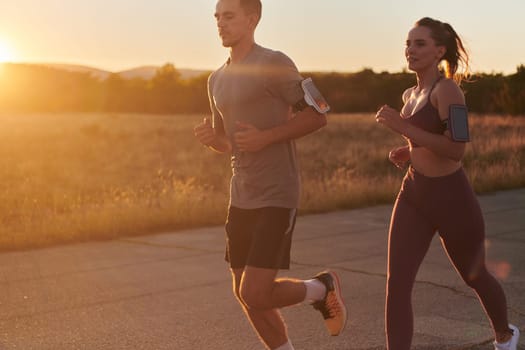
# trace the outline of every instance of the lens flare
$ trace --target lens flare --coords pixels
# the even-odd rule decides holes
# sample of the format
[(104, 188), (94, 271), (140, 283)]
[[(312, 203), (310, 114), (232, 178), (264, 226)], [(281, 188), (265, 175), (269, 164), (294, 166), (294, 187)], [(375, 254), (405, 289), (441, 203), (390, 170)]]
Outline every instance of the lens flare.
[(487, 263), (487, 267), (490, 272), (497, 278), (501, 280), (506, 280), (509, 276), (512, 269), (511, 265), (508, 262), (504, 261), (488, 261)]
[[(501, 280), (507, 280), (512, 270), (512, 266), (509, 262), (505, 261), (499, 261), (487, 259), (486, 265), (488, 270), (497, 278)], [(488, 251), (492, 244), (492, 243), (489, 239), (485, 239), (485, 247), (487, 251)]]

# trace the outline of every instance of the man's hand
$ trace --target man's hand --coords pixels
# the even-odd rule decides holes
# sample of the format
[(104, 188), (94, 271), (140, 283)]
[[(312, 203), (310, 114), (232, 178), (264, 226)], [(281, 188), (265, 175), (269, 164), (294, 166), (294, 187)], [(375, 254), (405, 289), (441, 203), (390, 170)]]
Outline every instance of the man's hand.
[(202, 122), (194, 127), (194, 133), (195, 137), (199, 140), (199, 142), (206, 146), (211, 146), (214, 142), (216, 140), (216, 136), (209, 118), (204, 118), (203, 122)]
[(238, 131), (234, 134), (234, 141), (238, 149), (239, 150), (245, 152), (256, 152), (262, 149), (272, 142), (268, 139), (268, 133), (264, 131), (259, 130), (254, 126), (248, 123), (242, 122), (237, 122), (236, 126)]

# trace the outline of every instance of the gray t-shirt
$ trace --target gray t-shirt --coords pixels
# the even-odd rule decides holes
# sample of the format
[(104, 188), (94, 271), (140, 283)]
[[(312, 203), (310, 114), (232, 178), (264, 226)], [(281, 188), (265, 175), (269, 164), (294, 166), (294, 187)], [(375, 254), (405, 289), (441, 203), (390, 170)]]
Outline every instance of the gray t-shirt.
[(213, 118), (214, 128), (224, 128), (226, 135), (232, 143), (233, 149), (231, 160), (232, 172), (230, 191), (230, 205), (245, 209), (269, 207), (297, 208), (299, 204), (300, 181), (294, 140), (272, 144), (257, 152), (239, 152), (233, 141), (237, 121), (249, 123), (261, 130), (269, 129), (287, 122), (291, 116), (291, 107), (305, 96), (300, 84), (303, 79), (291, 59), (282, 53), (256, 45), (241, 62), (232, 64), (228, 62), (210, 75), (208, 82), (208, 91)]

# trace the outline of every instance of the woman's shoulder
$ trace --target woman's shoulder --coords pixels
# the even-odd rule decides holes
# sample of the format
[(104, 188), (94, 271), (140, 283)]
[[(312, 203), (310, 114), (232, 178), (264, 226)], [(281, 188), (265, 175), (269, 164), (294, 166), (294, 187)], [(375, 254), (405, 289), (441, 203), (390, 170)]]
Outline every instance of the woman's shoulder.
[(448, 104), (464, 104), (465, 102), (464, 94), (459, 86), (453, 79), (449, 78), (442, 78), (436, 85), (432, 92), (431, 99), (434, 106), (439, 106), (446, 105), (448, 109)]
[(463, 99), (464, 97), (463, 92), (457, 83), (453, 79), (449, 78), (441, 78), (437, 83), (432, 93), (433, 97), (439, 98), (446, 98), (444, 99), (452, 98), (454, 99), (459, 97)]
[(444, 77), (437, 82), (433, 92), (439, 95), (456, 94), (460, 93), (459, 94), (463, 95), (463, 93), (461, 89), (458, 85), (453, 79)]
[(413, 86), (408, 88), (403, 92), (402, 97), (403, 104), (404, 102), (405, 104), (407, 100), (408, 100), (412, 93), (415, 88), (415, 86)]

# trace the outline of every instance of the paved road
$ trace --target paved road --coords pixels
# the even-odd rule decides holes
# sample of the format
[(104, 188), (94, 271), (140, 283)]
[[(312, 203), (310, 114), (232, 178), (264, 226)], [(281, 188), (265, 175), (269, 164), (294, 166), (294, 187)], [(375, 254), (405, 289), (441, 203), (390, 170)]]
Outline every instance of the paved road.
[[(222, 262), (224, 233), (222, 226), (109, 241), (70, 245), (31, 251), (0, 254), (0, 349), (112, 349), (241, 349), (262, 349), (230, 292), (230, 276), (226, 265)], [(302, 305), (285, 309), (284, 314), (289, 324), (290, 335), (297, 349), (384, 349), (383, 320), (387, 233), (390, 205), (300, 217), (296, 229), (291, 276), (306, 278), (325, 268), (335, 269), (341, 275), (350, 317), (349, 325), (342, 336), (332, 338), (327, 335), (320, 315), (309, 306)], [(415, 328), (414, 349), (492, 349), (490, 328), (476, 298), (455, 273), (441, 247), (439, 240), (435, 239), (420, 271), (414, 291), (415, 309)], [(508, 297), (510, 320), (524, 330), (525, 323), (525, 189), (497, 193), (480, 197), (486, 220), (488, 261), (492, 272), (501, 279)], [(525, 349), (525, 337), (522, 338), (520, 349)]]

